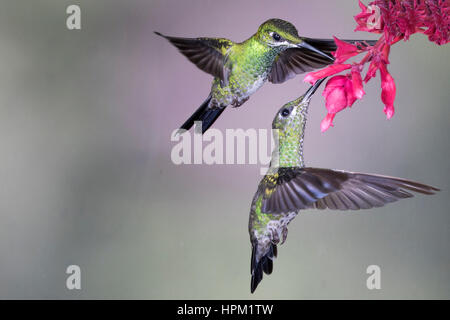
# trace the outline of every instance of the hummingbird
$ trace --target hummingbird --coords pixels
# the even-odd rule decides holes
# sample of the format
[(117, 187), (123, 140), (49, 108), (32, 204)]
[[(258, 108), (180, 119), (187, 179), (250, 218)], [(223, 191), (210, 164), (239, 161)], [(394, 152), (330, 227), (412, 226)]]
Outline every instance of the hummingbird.
[[(206, 100), (200, 106), (185, 122), (179, 129), (189, 130), (193, 125), (195, 121), (202, 121), (202, 134), (210, 127), (222, 113), (228, 105), (239, 107), (267, 81), (277, 84), (285, 82), (299, 74), (326, 66), (334, 62), (331, 52), (335, 51), (337, 47), (333, 39), (318, 39), (301, 37), (293, 24), (284, 20), (275, 18), (266, 21), (260, 25), (257, 32), (245, 41), (239, 43), (223, 38), (183, 38), (166, 36), (158, 32), (156, 34), (167, 39), (184, 55), (200, 69), (214, 76), (210, 93)], [(376, 41), (343, 40), (360, 46), (373, 45)]]
[(303, 146), (306, 118), (311, 96), (324, 79), (316, 81), (304, 95), (284, 105), (276, 114), (272, 124), (275, 140), (275, 146), (268, 171), (261, 181), (252, 200), (249, 218), (249, 231), (252, 248), (251, 263), (251, 293), (253, 293), (263, 277), (263, 273), (271, 274), (273, 269), (273, 261), (277, 254), (277, 245), (285, 242), (288, 232), (288, 225), (297, 215), (300, 210), (311, 209), (350, 210), (368, 209), (382, 206), (400, 199), (412, 197), (411, 191), (428, 195), (440, 190), (428, 185), (400, 178), (378, 175), (309, 167), (305, 166), (303, 154)]

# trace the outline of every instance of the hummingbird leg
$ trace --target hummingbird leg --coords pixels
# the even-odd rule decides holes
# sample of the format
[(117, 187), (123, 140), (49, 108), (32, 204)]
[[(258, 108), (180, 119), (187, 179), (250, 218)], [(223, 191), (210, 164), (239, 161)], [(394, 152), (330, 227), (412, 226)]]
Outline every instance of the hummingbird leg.
[(240, 100), (236, 99), (235, 98), (231, 104), (233, 108), (235, 108), (239, 107), (243, 104), (248, 100), (249, 100), (249, 97), (247, 97)]
[(270, 241), (274, 244), (278, 244), (280, 240), (279, 234), (277, 230), (271, 230), (272, 236), (272, 241)]
[(212, 98), (208, 106), (209, 109), (222, 108), (221, 104), (220, 103), (217, 99), (213, 98)]

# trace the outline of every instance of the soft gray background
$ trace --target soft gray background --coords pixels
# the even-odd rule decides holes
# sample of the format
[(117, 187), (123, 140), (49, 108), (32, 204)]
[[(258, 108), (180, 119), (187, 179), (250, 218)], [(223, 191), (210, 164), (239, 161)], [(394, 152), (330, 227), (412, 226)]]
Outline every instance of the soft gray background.
[[(250, 246), (247, 231), (249, 205), (260, 178), (258, 165), (172, 165), (170, 134), (207, 96), (212, 77), (197, 69), (164, 40), (154, 35), (154, 30), (177, 36), (223, 36), (240, 42), (255, 32), (259, 24), (269, 18), (278, 17), (294, 22), (302, 35), (313, 37), (376, 38), (372, 35), (352, 32), (355, 26), (352, 16), (360, 11), (356, 1), (214, 1), (210, 0), (162, 1), (2, 1), (0, 9), (0, 298), (173, 298), (177, 299), (244, 298), (308, 299), (313, 298), (450, 298), (450, 216), (448, 208), (449, 190), (450, 48), (431, 44), (423, 35), (414, 35), (410, 41), (396, 44), (392, 49), (390, 70), (397, 82), (396, 114), (391, 121), (384, 120), (378, 77), (369, 83), (363, 100), (337, 116), (334, 128), (321, 135), (319, 125), (326, 112), (320, 89), (311, 104), (305, 149), (307, 165), (393, 175), (417, 180), (440, 187), (444, 191), (434, 196), (419, 196), (379, 209), (356, 213), (306, 212), (291, 223), (288, 241), (280, 247), (273, 274), (265, 278), (254, 295), (249, 294)], [(274, 114), (282, 104), (299, 96), (307, 87), (300, 76), (282, 85), (266, 85), (241, 108), (227, 110), (216, 124), (216, 128), (269, 128)], [(68, 4), (80, 4), (82, 11), (82, 31), (68, 31), (65, 26), (65, 10)], [(65, 288), (65, 268), (75, 263), (82, 268), (82, 291), (70, 291)], [(382, 268), (382, 290), (367, 291), (365, 269), (372, 263)]]

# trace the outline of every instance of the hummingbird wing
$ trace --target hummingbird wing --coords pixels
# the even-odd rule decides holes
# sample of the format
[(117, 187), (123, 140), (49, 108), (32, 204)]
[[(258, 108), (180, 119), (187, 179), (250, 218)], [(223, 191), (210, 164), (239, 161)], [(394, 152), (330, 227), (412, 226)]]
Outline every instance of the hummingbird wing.
[[(273, 83), (282, 83), (294, 77), (299, 74), (322, 68), (334, 62), (316, 53), (305, 48), (291, 48), (280, 53), (273, 63), (271, 71), (268, 77), (268, 80)], [(333, 39), (321, 39), (303, 38), (304, 41), (319, 50), (330, 56), (332, 52), (337, 50), (337, 47)], [(371, 40), (342, 40), (359, 46), (373, 45), (377, 41)]]
[(414, 197), (411, 191), (429, 195), (440, 190), (434, 187), (413, 181), (394, 177), (316, 168), (280, 168), (280, 173), (274, 185), (262, 190), (265, 196), (262, 203), (262, 211), (273, 213), (284, 213), (309, 208), (341, 210), (352, 210), (367, 209), (375, 207), (380, 207), (388, 203), (404, 198)]
[(180, 52), (184, 55), (200, 69), (222, 80), (225, 85), (227, 86), (230, 69), (229, 63), (227, 64), (226, 54), (228, 49), (233, 45), (233, 42), (227, 39), (221, 38), (184, 38), (165, 36), (158, 32), (154, 32), (158, 35), (165, 38), (178, 48)]

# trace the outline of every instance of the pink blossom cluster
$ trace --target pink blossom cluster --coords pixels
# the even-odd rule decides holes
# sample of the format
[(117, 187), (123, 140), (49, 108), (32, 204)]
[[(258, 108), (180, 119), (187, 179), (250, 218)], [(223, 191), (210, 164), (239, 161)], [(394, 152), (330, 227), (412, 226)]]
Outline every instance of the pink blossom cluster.
[[(355, 31), (365, 31), (382, 35), (373, 47), (365, 43), (354, 45), (334, 38), (338, 49), (332, 54), (335, 58), (334, 64), (316, 72), (307, 73), (303, 81), (314, 83), (319, 79), (333, 75), (328, 81), (322, 94), (326, 99), (327, 116), (321, 121), (321, 129), (323, 133), (332, 125), (336, 113), (352, 106), (355, 101), (362, 98), (365, 93), (363, 85), (376, 76), (376, 72), (379, 71), (381, 82), (381, 99), (384, 104), (384, 112), (389, 120), (395, 114), (394, 104), (396, 89), (394, 80), (388, 70), (390, 46), (401, 40), (408, 40), (411, 34), (418, 33), (426, 34), (431, 41), (441, 45), (448, 43), (450, 39), (450, 0), (374, 0), (367, 7), (359, 0), (359, 5), (362, 11), (354, 17), (357, 24)], [(364, 52), (365, 54), (361, 61), (352, 63), (343, 63), (350, 58)], [(363, 79), (362, 74), (366, 63), (370, 64)], [(345, 70), (350, 70), (346, 75), (335, 75)]]

